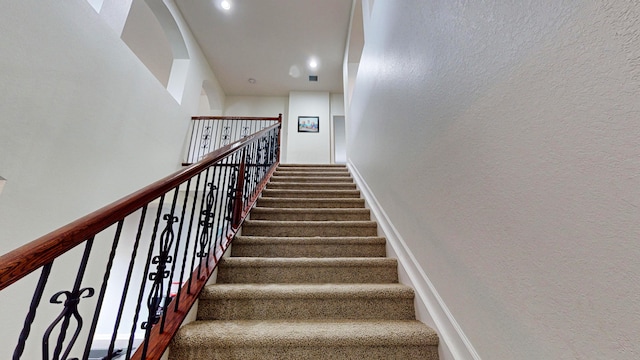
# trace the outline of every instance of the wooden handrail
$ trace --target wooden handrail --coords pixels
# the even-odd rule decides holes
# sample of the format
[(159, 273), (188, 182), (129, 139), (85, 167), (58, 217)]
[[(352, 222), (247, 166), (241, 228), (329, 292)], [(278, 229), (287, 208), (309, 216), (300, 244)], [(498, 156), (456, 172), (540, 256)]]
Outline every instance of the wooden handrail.
[(56, 230), (1, 256), (0, 257), (0, 291), (80, 244), (95, 234), (103, 230), (179, 185), (224, 158), (242, 149), (255, 139), (282, 125), (279, 123), (212, 152), (206, 156), (199, 162), (174, 173), (100, 209), (76, 220)]

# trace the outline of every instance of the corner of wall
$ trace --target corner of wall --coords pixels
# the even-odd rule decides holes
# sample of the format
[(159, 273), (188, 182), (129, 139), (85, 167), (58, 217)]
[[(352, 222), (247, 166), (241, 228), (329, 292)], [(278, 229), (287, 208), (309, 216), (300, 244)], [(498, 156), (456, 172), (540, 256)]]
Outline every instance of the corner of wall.
[(365, 200), (366, 205), (371, 211), (373, 219), (377, 221), (379, 231), (387, 240), (387, 248), (388, 256), (398, 260), (400, 281), (413, 288), (416, 295), (415, 302), (417, 319), (433, 327), (437, 331), (440, 338), (439, 354), (441, 360), (480, 360), (480, 357), (449, 310), (425, 272), (418, 263), (410, 248), (406, 244), (398, 230), (396, 229), (364, 179), (358, 171), (354, 164), (348, 159), (347, 164)]

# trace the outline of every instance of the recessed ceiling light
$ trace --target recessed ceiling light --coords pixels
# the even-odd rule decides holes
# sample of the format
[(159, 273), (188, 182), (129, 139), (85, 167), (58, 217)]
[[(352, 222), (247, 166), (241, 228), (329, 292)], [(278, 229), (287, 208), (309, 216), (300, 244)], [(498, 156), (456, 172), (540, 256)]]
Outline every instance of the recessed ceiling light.
[(221, 7), (225, 10), (229, 10), (231, 7), (231, 3), (227, 0), (223, 0), (221, 3)]
[(309, 66), (313, 69), (317, 68), (318, 64), (316, 60), (315, 59), (311, 59), (309, 62)]

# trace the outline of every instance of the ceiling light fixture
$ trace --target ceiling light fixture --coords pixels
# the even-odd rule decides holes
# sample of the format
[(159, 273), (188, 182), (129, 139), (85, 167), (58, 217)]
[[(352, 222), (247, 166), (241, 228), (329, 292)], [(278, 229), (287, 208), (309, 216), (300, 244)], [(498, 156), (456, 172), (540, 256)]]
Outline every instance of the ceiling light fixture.
[(313, 69), (317, 68), (318, 64), (316, 60), (315, 59), (311, 59), (309, 62), (309, 66)]
[(231, 7), (231, 3), (227, 0), (223, 0), (221, 3), (221, 7), (225, 10), (229, 10)]
[(249, 78), (248, 81), (250, 84), (254, 84), (256, 83), (256, 79), (252, 78)]

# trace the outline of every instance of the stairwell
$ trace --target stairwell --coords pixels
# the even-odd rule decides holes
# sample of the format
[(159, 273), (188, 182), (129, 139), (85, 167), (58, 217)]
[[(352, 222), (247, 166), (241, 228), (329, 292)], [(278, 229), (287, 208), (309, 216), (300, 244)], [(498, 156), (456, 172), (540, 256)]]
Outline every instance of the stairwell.
[(182, 327), (171, 343), (170, 360), (244, 359), (438, 359), (438, 336), (432, 329), (415, 320), (413, 289), (398, 283), (397, 261), (385, 257), (385, 239), (378, 236), (376, 223), (372, 220), (346, 167), (335, 165), (280, 165), (242, 228), (242, 234), (234, 239), (230, 257), (223, 259), (219, 265), (216, 284), (207, 286), (200, 297), (196, 321)]

